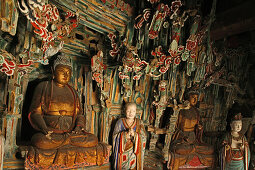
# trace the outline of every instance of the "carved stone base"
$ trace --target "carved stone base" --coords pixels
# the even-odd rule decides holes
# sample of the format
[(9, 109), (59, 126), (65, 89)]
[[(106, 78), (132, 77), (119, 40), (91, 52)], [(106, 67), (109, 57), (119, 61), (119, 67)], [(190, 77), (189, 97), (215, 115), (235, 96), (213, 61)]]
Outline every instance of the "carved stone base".
[(214, 159), (214, 155), (207, 155), (199, 156), (195, 154), (187, 155), (180, 155), (176, 154), (174, 157), (174, 160), (171, 161), (171, 164), (172, 170), (183, 169), (203, 169), (213, 168), (215, 160)]
[(27, 155), (25, 159), (25, 169), (45, 169), (49, 170), (58, 169), (71, 169), (76, 168), (100, 166), (109, 163), (109, 157), (111, 148), (112, 147), (106, 144), (99, 143), (96, 147), (86, 148), (79, 148), (75, 147), (67, 146), (64, 148), (52, 150), (46, 150), (38, 149), (34, 147), (30, 147)]

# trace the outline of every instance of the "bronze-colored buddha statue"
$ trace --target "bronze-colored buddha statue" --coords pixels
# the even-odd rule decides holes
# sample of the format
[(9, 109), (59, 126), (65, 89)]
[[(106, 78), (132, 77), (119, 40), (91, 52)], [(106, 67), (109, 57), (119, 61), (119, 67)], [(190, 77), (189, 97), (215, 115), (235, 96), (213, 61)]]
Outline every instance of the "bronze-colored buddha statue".
[(189, 164), (191, 162), (196, 162), (195, 164), (199, 165), (206, 167), (212, 167), (214, 162), (214, 150), (213, 146), (211, 146), (202, 142), (202, 131), (203, 127), (200, 123), (200, 118), (198, 109), (195, 107), (197, 103), (198, 99), (198, 93), (195, 91), (191, 91), (189, 94), (189, 98), (190, 108), (186, 110), (182, 110), (180, 111), (175, 131), (171, 141), (169, 159), (168, 164), (168, 168), (174, 170), (178, 170), (182, 166)]
[(106, 158), (106, 148), (104, 144), (99, 144), (96, 136), (92, 134), (85, 132), (85, 118), (80, 107), (80, 104), (78, 96), (76, 92), (68, 83), (71, 77), (71, 62), (63, 53), (57, 57), (54, 63), (54, 76), (52, 81), (46, 81), (42, 82), (36, 87), (30, 109), (29, 120), (31, 124), (39, 133), (34, 134), (31, 140), (33, 147), (29, 150), (27, 163), (32, 164), (40, 168), (44, 168), (48, 166), (61, 166), (71, 168), (83, 164), (84, 166), (93, 165), (102, 165)]

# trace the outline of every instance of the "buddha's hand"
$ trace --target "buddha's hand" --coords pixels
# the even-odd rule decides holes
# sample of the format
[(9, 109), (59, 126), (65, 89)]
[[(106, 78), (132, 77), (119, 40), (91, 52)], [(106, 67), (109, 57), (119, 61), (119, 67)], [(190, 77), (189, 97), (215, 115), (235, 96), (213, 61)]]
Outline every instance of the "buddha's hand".
[(198, 124), (198, 129), (201, 130), (203, 129), (203, 126), (200, 124)]
[(131, 139), (132, 137), (132, 130), (130, 129), (129, 128), (126, 134), (126, 138), (128, 139)]
[(130, 136), (134, 137), (135, 135), (134, 129), (130, 128), (129, 130), (130, 134)]
[(126, 138), (129, 139), (130, 139), (130, 135), (131, 137), (129, 129), (126, 133)]
[(75, 131), (71, 131), (73, 132), (71, 133), (80, 134), (85, 132), (85, 129), (84, 128), (80, 126), (76, 126), (74, 130)]
[(53, 131), (48, 131), (46, 135), (46, 138), (50, 140), (51, 140), (51, 133), (52, 135)]
[(227, 150), (231, 149), (231, 147), (228, 142), (224, 141), (222, 143), (223, 148), (224, 146), (226, 151)]
[(127, 135), (127, 139), (130, 139), (131, 141), (135, 141), (134, 140), (135, 133), (133, 129), (131, 129), (133, 128), (129, 129)]

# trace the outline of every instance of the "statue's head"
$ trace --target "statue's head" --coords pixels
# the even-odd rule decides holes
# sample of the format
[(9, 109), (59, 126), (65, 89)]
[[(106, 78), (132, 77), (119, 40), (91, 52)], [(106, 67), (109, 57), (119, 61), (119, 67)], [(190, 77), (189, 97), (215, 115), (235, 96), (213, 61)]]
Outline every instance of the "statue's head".
[(199, 95), (200, 93), (198, 89), (200, 88), (198, 86), (194, 86), (188, 89), (187, 90), (185, 94), (186, 101), (187, 100), (188, 100), (190, 104), (190, 106), (195, 106), (197, 104), (199, 97)]
[(130, 119), (134, 119), (136, 116), (136, 104), (132, 102), (128, 103), (126, 103), (125, 108), (125, 110), (126, 118)]
[(191, 106), (195, 106), (197, 104), (198, 100), (198, 93), (194, 92), (190, 92), (188, 96), (189, 96), (188, 100), (189, 100)]
[(238, 113), (234, 114), (234, 115), (231, 120), (230, 125), (232, 133), (233, 132), (240, 132), (242, 128), (242, 117), (241, 113)]
[(65, 86), (70, 80), (72, 71), (72, 67), (71, 63), (70, 58), (69, 58), (62, 53), (61, 54), (57, 56), (56, 60), (54, 62), (54, 66), (53, 64), (54, 70), (54, 81), (60, 86)]

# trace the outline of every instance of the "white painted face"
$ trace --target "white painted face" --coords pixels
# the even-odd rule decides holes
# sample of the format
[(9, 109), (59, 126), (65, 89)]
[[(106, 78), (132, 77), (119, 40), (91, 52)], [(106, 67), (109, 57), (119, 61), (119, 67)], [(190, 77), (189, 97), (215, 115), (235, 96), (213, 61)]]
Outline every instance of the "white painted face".
[(234, 132), (240, 132), (242, 128), (242, 121), (240, 120), (234, 120), (236, 121), (232, 121), (230, 125), (231, 126), (231, 130)]
[(134, 119), (136, 115), (136, 105), (130, 105), (126, 107), (126, 118), (129, 119)]

